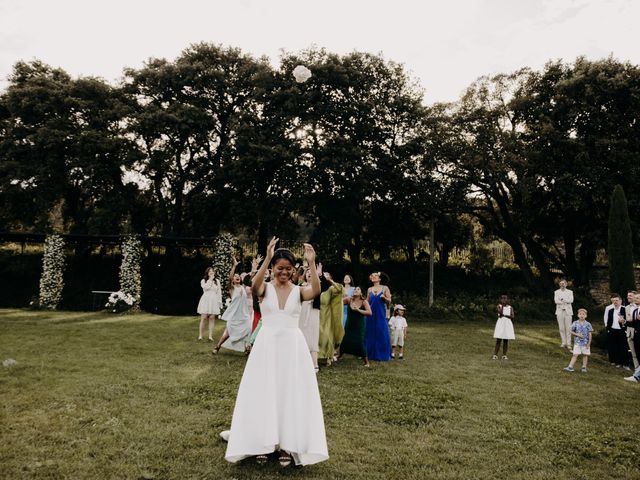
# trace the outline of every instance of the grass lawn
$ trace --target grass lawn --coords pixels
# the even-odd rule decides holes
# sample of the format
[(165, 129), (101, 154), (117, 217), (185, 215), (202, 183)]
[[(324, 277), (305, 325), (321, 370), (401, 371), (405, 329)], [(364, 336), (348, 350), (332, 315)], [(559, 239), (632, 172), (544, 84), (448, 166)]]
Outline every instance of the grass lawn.
[[(226, 444), (218, 438), (218, 432), (228, 428), (246, 357), (224, 350), (215, 358), (208, 354), (212, 345), (196, 341), (197, 317), (166, 317), (143, 314), (121, 316), (97, 313), (0, 310), (0, 359), (14, 358), (19, 363), (11, 368), (0, 367), (0, 479), (44, 478), (57, 479), (258, 479), (281, 478), (330, 479), (640, 479), (639, 414), (640, 386), (623, 381), (627, 373), (608, 365), (600, 355), (593, 355), (588, 374), (561, 372), (571, 356), (561, 349), (553, 315), (548, 325), (516, 325), (517, 340), (512, 344), (508, 361), (491, 361), (493, 324), (483, 320), (472, 323), (417, 323), (411, 317), (405, 360), (374, 364), (368, 371), (354, 358), (346, 358), (333, 367), (322, 369), (318, 377), (325, 417), (330, 460), (310, 467), (281, 469), (275, 461), (260, 467), (250, 460), (232, 466), (223, 459)], [(224, 322), (217, 322), (216, 339), (220, 336)]]

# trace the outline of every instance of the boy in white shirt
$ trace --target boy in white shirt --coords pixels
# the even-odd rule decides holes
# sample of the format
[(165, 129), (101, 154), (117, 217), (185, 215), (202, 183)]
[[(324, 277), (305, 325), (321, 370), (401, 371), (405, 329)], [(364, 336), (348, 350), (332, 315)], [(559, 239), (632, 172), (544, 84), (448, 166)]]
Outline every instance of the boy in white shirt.
[(398, 347), (398, 359), (403, 359), (403, 352), (404, 342), (407, 331), (407, 322), (404, 317), (405, 309), (402, 305), (398, 304), (394, 308), (393, 316), (389, 319), (389, 325), (392, 331), (392, 336), (391, 357), (395, 359), (395, 348)]

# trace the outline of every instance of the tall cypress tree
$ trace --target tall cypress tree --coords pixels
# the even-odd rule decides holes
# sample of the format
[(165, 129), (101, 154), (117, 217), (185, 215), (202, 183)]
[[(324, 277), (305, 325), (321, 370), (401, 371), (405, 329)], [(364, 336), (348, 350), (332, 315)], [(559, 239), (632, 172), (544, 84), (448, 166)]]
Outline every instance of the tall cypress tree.
[(609, 284), (611, 292), (617, 292), (624, 297), (626, 291), (635, 289), (635, 281), (633, 263), (633, 254), (632, 235), (626, 197), (623, 189), (621, 185), (616, 185), (611, 198), (610, 207), (608, 229)]

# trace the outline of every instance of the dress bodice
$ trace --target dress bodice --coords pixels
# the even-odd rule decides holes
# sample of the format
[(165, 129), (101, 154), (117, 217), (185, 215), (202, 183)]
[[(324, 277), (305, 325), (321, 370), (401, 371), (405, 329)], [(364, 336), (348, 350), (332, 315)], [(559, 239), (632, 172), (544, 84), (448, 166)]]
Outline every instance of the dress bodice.
[[(265, 288), (265, 295), (263, 300), (260, 305), (260, 309), (262, 314), (263, 326), (271, 326), (298, 327), (298, 323), (301, 307), (300, 290), (300, 286), (293, 286), (288, 296), (283, 309), (279, 308), (277, 292), (274, 286), (268, 281)], [(271, 318), (277, 321), (272, 325), (267, 325), (272, 323)]]

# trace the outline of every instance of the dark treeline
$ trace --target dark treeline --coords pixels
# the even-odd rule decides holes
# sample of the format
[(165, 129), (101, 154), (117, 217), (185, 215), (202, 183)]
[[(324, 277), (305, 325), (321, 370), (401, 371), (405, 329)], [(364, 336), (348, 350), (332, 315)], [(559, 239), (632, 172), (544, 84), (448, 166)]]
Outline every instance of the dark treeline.
[[(345, 250), (355, 264), (377, 252), (383, 259), (391, 249), (404, 249), (412, 261), (414, 241), (425, 238), (431, 216), (437, 218), (436, 238), (443, 264), (451, 247), (469, 242), (468, 218), (482, 224), (485, 234), (508, 242), (529, 286), (540, 289), (552, 286), (552, 268), (559, 268), (579, 285), (585, 285), (598, 249), (606, 246), (609, 200), (615, 184), (621, 184), (627, 196), (634, 235), (638, 234), (637, 222), (640, 203), (640, 68), (611, 58), (595, 62), (580, 58), (573, 63), (549, 62), (541, 72), (528, 69), (476, 80), (456, 103), (425, 105), (423, 90), (401, 65), (372, 54), (354, 52), (343, 56), (317, 49), (285, 54), (278, 69), (237, 49), (202, 43), (190, 46), (176, 60), (150, 59), (141, 69), (126, 69), (122, 82), (115, 86), (97, 78), (73, 78), (63, 70), (37, 62), (18, 62), (0, 99), (0, 229), (7, 231), (57, 231), (94, 234), (137, 233), (159, 235), (212, 237), (222, 230), (257, 238), (261, 251), (272, 233), (286, 238), (309, 237), (326, 257), (340, 258)], [(297, 64), (307, 65), (314, 75), (304, 84), (295, 83), (291, 72)]]

